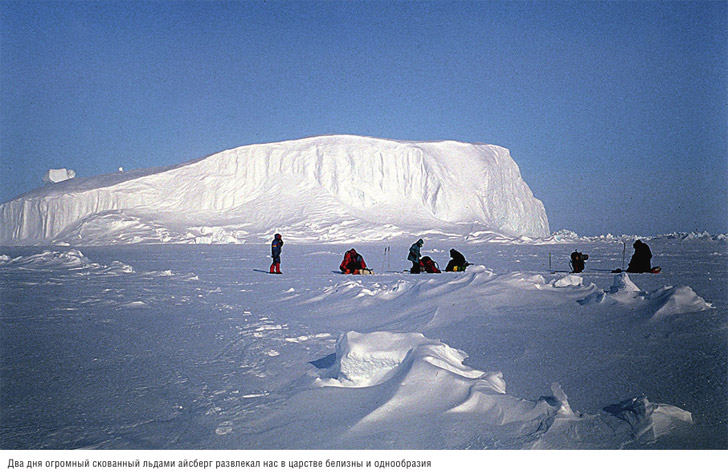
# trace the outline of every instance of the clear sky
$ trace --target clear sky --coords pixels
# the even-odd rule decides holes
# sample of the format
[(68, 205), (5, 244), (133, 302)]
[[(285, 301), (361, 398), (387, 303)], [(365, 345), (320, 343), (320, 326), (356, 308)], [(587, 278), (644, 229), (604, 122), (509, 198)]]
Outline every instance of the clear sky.
[(39, 186), (47, 168), (67, 167), (84, 176), (178, 163), (242, 145), (338, 133), (411, 140), (449, 139), (496, 144), (509, 148), (533, 194), (544, 202), (552, 230), (571, 229), (583, 235), (634, 233), (648, 235), (676, 231), (728, 232), (728, 10), (726, 1), (675, 2), (617, 1), (435, 1), (265, 1), (141, 2), (101, 1), (1, 1), (0, 10), (0, 202)]

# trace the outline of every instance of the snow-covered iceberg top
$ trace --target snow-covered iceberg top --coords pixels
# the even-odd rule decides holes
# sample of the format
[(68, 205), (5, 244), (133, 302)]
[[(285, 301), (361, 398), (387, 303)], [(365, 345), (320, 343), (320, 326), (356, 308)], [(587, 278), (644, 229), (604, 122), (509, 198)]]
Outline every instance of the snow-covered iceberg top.
[(0, 206), (0, 244), (76, 244), (212, 242), (216, 236), (228, 242), (243, 240), (243, 236), (280, 232), (305, 240), (336, 240), (345, 235), (371, 240), (430, 230), (463, 234), (483, 229), (509, 236), (548, 237), (549, 227), (543, 204), (533, 195), (507, 149), (492, 145), (449, 141), (433, 142), (401, 141), (338, 135), (240, 147), (174, 166), (68, 180), (31, 191)]

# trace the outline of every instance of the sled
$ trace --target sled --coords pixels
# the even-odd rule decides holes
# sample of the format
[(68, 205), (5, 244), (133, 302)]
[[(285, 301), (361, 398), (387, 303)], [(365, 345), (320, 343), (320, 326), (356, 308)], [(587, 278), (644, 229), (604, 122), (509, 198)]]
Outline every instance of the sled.
[(338, 272), (333, 272), (336, 273), (354, 275), (373, 275), (374, 271), (370, 269), (361, 269), (354, 273), (345, 273), (340, 271)]
[[(639, 273), (645, 273), (658, 274), (662, 271), (660, 266), (655, 266), (657, 267), (652, 267), (649, 272), (636, 272)], [(622, 270), (621, 268), (617, 268), (617, 269), (611, 271), (611, 273), (619, 273), (626, 272), (626, 270)]]

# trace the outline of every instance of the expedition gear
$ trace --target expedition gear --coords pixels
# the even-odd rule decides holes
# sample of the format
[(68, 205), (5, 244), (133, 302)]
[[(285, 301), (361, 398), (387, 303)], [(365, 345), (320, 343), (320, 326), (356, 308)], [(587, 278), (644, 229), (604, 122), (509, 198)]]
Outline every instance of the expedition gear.
[(421, 264), (425, 272), (430, 273), (441, 273), (440, 269), (438, 264), (428, 256), (424, 256), (421, 260)]

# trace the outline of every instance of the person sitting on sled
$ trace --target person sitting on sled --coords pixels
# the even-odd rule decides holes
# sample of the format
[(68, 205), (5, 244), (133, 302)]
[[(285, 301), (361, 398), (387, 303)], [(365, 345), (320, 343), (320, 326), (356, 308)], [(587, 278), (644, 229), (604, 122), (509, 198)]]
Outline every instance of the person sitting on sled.
[(632, 245), (635, 251), (630, 261), (626, 271), (632, 273), (647, 273), (652, 272), (651, 261), (652, 255), (649, 246), (640, 240), (638, 240)]
[(342, 273), (347, 274), (360, 274), (361, 271), (367, 269), (366, 264), (362, 256), (356, 252), (353, 248), (345, 253), (344, 258), (339, 267)]
[(450, 255), (451, 259), (447, 265), (445, 270), (446, 272), (459, 271), (464, 271), (469, 264), (461, 253), (454, 249), (450, 249)]
[(280, 234), (275, 234), (274, 239), (271, 245), (271, 256), (273, 259), (273, 263), (271, 264), (269, 272), (272, 273), (281, 274), (280, 267), (280, 259), (281, 249), (283, 245), (283, 242)]

